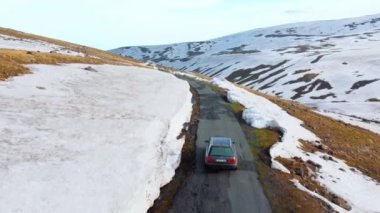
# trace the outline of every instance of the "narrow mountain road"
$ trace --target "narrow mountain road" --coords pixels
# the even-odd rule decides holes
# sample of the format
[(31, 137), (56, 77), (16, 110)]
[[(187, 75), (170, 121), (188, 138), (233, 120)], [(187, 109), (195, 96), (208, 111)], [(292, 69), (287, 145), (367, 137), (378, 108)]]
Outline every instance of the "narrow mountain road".
[[(175, 213), (179, 212), (183, 213), (192, 212), (236, 212), (240, 213), (271, 212), (270, 206), (263, 192), (254, 164), (254, 160), (247, 142), (238, 121), (231, 110), (228, 104), (223, 101), (222, 98), (202, 82), (186, 78), (186, 79), (198, 92), (200, 96), (200, 118), (197, 132), (198, 136), (196, 144), (196, 169), (194, 174), (188, 178), (184, 186), (178, 193), (170, 211)], [(204, 142), (212, 136), (224, 136), (231, 137), (236, 144), (239, 161), (239, 169), (235, 171), (224, 171), (208, 172), (204, 167), (204, 155), (205, 149), (208, 144)]]

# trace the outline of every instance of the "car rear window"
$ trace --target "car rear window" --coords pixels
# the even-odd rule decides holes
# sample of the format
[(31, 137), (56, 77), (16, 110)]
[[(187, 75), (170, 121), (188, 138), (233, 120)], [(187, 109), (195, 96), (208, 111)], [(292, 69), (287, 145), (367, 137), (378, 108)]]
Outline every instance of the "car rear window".
[(220, 156), (233, 157), (234, 155), (234, 154), (231, 148), (229, 147), (211, 147), (210, 154), (208, 155), (213, 156)]

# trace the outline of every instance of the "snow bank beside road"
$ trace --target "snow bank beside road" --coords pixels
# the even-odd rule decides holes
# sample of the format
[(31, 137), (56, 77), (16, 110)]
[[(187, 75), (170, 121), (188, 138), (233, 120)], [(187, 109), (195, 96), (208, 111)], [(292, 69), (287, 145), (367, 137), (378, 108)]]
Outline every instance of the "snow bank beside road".
[[(289, 115), (277, 105), (264, 98), (237, 87), (225, 80), (214, 78), (213, 83), (227, 90), (228, 99), (232, 102), (237, 102), (243, 105), (246, 109), (243, 113), (243, 119), (247, 121), (251, 126), (259, 128), (270, 127), (280, 129), (283, 133), (282, 141), (272, 146), (270, 153), (272, 160), (272, 167), (280, 170), (284, 172), (290, 172), (283, 165), (275, 160), (278, 157), (288, 158), (299, 157), (305, 162), (309, 160), (322, 166), (317, 173), (316, 180), (333, 192), (347, 201), (352, 207), (352, 212), (378, 212), (380, 209), (380, 185), (370, 178), (347, 165), (344, 161), (320, 152), (311, 153), (307, 153), (301, 149), (300, 140), (318, 143), (318, 138), (311, 132), (301, 126), (302, 121)], [(334, 209), (341, 212), (341, 208)], [(327, 160), (330, 156), (332, 160)]]
[(277, 157), (292, 158), (295, 151), (298, 152), (298, 140), (313, 141), (319, 140), (319, 138), (312, 133), (301, 126), (302, 121), (288, 114), (281, 108), (263, 97), (255, 95), (237, 87), (225, 80), (214, 78), (213, 83), (223, 88), (228, 90), (227, 97), (232, 102), (237, 102), (243, 105), (246, 109), (243, 113), (243, 119), (252, 126), (258, 128), (264, 128), (268, 127), (280, 129), (283, 133), (282, 143), (278, 143), (273, 146), (270, 151), (272, 158), (273, 165), (284, 172), (289, 173), (289, 171), (274, 159)]
[(159, 194), (159, 188), (171, 179), (178, 164), (181, 150), (184, 140), (176, 138), (185, 122), (189, 120), (191, 112), (191, 95), (188, 84), (169, 74), (141, 68), (105, 65), (93, 66), (97, 72), (83, 70), (87, 65), (76, 64), (59, 66), (41, 65), (30, 65), (33, 74), (13, 78), (0, 84), (0, 149), (0, 212), (145, 212)]

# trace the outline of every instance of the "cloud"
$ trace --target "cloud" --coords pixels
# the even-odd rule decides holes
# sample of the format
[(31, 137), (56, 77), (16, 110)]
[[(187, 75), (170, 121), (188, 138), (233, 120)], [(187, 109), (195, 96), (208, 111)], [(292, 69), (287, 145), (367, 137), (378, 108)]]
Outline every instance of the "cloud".
[(127, 0), (127, 6), (131, 8), (154, 8), (162, 10), (183, 9), (183, 10), (200, 9), (209, 8), (217, 5), (223, 2), (223, 0), (143, 0), (137, 1), (131, 0)]
[(205, 8), (217, 5), (219, 3), (221, 3), (221, 0), (160, 0), (154, 2), (159, 2), (159, 4), (163, 4), (170, 7), (181, 8), (191, 9), (192, 8)]
[(297, 9), (287, 9), (289, 10), (285, 10), (284, 13), (287, 14), (292, 14), (290, 15), (296, 14), (300, 14), (305, 12), (305, 11)]

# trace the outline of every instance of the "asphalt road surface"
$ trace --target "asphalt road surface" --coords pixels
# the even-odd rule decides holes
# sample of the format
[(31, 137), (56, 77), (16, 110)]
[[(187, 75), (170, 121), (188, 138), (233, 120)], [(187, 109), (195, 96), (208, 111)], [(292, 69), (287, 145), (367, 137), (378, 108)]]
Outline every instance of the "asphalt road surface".
[[(183, 188), (177, 194), (170, 212), (178, 213), (197, 212), (216, 212), (220, 213), (224, 212), (249, 213), (261, 212), (259, 213), (271, 212), (270, 206), (265, 196), (258, 178), (252, 153), (239, 124), (228, 104), (223, 101), (221, 97), (203, 83), (190, 79), (186, 79), (198, 92), (200, 96), (200, 114), (198, 130), (197, 132), (198, 136), (196, 144), (196, 169), (195, 174), (190, 176), (187, 180)], [(208, 144), (204, 142), (212, 136), (224, 136), (231, 137), (235, 144), (237, 149), (239, 164), (238, 170), (234, 171), (224, 171), (208, 172), (204, 166), (204, 159), (205, 149)]]

